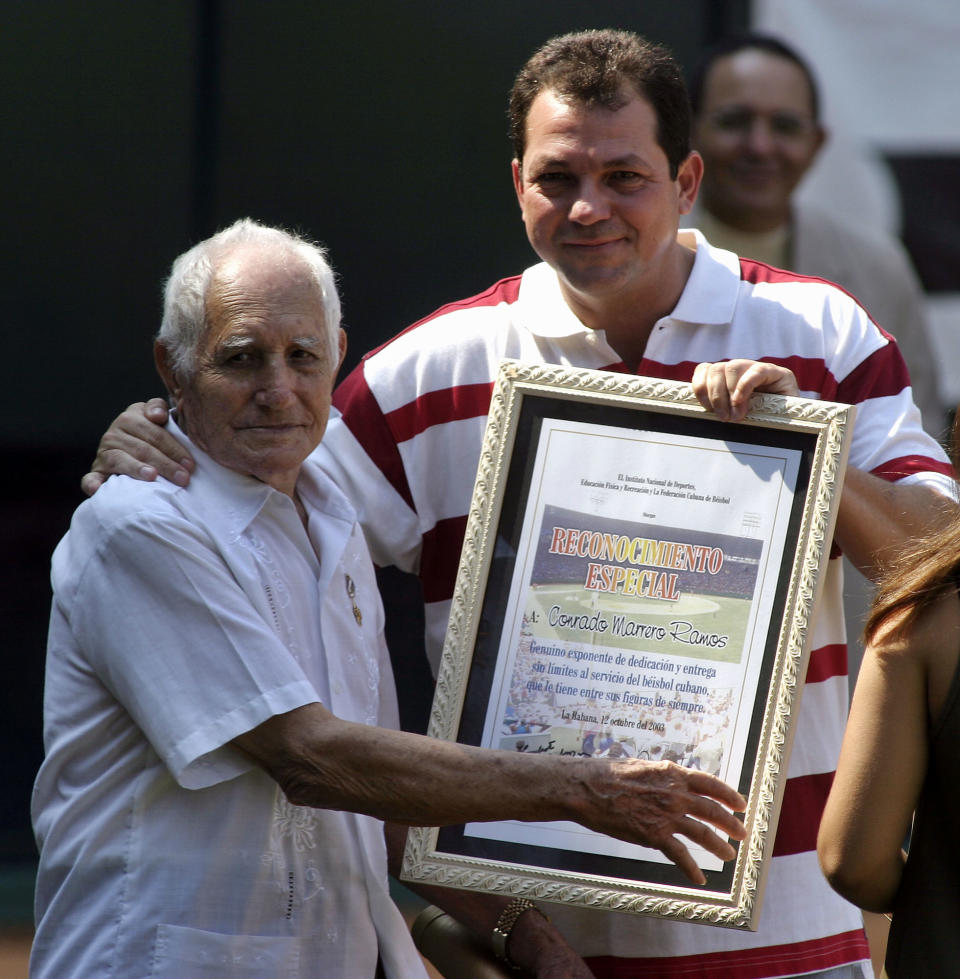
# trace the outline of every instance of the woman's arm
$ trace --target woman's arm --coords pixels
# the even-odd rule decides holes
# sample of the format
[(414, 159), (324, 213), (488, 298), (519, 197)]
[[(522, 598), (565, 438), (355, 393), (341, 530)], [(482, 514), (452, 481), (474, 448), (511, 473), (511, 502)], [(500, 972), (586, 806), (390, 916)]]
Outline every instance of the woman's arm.
[[(867, 647), (859, 674), (834, 782), (820, 827), (817, 847), (821, 866), (831, 885), (843, 896), (869, 911), (889, 911), (900, 882), (903, 865), (902, 844), (907, 834), (927, 769), (929, 716), (942, 705), (960, 642), (960, 604), (952, 593), (937, 601), (920, 615), (907, 634), (898, 632), (901, 615), (885, 623)], [(931, 674), (937, 681), (930, 687)]]

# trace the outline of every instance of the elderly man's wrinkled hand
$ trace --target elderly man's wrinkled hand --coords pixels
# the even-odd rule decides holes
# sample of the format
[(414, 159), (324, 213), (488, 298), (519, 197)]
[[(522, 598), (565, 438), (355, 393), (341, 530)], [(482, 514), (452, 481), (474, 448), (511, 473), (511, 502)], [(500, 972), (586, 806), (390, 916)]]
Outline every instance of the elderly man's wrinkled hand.
[(743, 824), (733, 813), (745, 811), (746, 801), (742, 795), (713, 775), (667, 762), (654, 762), (631, 759), (611, 762), (589, 760), (598, 766), (597, 779), (588, 779), (588, 810), (582, 822), (594, 830), (631, 842), (658, 849), (678, 866), (692, 882), (704, 884), (706, 879), (685, 845), (676, 836), (682, 835), (723, 860), (732, 859), (736, 854), (734, 847), (714, 831), (713, 827), (732, 839), (743, 840), (746, 834)]
[(81, 487), (85, 495), (92, 496), (111, 474), (120, 474), (147, 481), (155, 480), (158, 475), (178, 485), (187, 486), (195, 463), (181, 444), (163, 428), (168, 418), (169, 408), (162, 398), (154, 398), (145, 403), (134, 403), (113, 421), (101, 440), (90, 472), (82, 478)]
[(750, 399), (754, 393), (771, 393), (795, 397), (799, 395), (799, 388), (794, 373), (788, 369), (775, 364), (741, 359), (727, 361), (697, 364), (691, 383), (694, 393), (704, 408), (714, 412), (721, 421), (741, 421), (748, 412)]

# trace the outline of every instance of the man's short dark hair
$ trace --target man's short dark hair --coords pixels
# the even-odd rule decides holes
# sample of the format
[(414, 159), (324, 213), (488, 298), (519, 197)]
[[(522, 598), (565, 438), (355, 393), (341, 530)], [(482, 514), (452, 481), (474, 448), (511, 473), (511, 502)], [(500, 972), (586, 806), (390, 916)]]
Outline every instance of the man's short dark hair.
[(702, 108), (704, 91), (708, 72), (718, 60), (738, 53), (743, 50), (758, 50), (791, 61), (801, 70), (807, 79), (810, 95), (813, 121), (820, 123), (820, 96), (817, 82), (809, 63), (794, 49), (777, 37), (759, 32), (743, 32), (726, 38), (710, 48), (696, 65), (690, 76), (689, 95), (694, 115), (699, 115)]
[(509, 110), (510, 133), (517, 161), (522, 162), (526, 144), (526, 124), (531, 104), (542, 91), (552, 91), (560, 97), (590, 106), (601, 106), (615, 111), (625, 104), (623, 89), (627, 83), (652, 106), (657, 118), (657, 141), (668, 158), (672, 178), (676, 177), (680, 165), (690, 153), (690, 107), (681, 70), (673, 56), (665, 47), (649, 42), (632, 32), (607, 29), (566, 34), (547, 41), (526, 63), (517, 76), (510, 93)]

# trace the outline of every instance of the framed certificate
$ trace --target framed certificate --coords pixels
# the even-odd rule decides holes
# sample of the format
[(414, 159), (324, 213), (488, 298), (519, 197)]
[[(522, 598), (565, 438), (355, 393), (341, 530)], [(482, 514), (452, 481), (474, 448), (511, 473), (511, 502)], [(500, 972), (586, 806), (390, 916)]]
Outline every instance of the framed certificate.
[(782, 799), (795, 717), (809, 652), (810, 621), (829, 554), (855, 408), (821, 401), (758, 394), (745, 421), (725, 424), (701, 407), (687, 384), (602, 372), (505, 361), (494, 389), (431, 716), (430, 736), (493, 749), (670, 761), (714, 773), (748, 797), (747, 837), (727, 864), (684, 839), (708, 881), (696, 887), (659, 851), (602, 836), (573, 823), (506, 821), (410, 830), (401, 874), (404, 879), (732, 927), (755, 928)]

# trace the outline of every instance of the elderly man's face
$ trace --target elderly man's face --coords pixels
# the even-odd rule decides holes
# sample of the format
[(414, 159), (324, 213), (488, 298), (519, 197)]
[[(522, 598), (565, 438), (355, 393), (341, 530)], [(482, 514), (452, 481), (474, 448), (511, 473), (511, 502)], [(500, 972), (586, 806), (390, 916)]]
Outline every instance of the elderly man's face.
[(340, 330), (340, 358), (336, 363), (331, 360), (321, 300), (304, 267), (265, 252), (248, 249), (234, 252), (218, 267), (207, 301), (207, 329), (198, 347), (195, 373), (175, 392), (179, 421), (192, 440), (218, 462), (230, 469), (253, 476), (292, 496), (301, 463), (321, 440), (327, 423), (335, 378), (345, 347), (345, 336)]
[(809, 83), (801, 68), (786, 58), (755, 49), (745, 49), (717, 60), (706, 74), (700, 111), (694, 122), (693, 137), (705, 165), (701, 199), (710, 212), (733, 227), (751, 231), (771, 230), (789, 220), (791, 195), (813, 161), (824, 140), (824, 132), (814, 119)]

